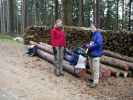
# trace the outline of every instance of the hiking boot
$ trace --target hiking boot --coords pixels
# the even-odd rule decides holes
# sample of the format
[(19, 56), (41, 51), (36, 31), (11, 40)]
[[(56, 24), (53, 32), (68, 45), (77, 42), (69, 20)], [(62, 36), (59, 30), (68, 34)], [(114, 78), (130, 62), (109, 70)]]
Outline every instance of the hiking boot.
[(88, 79), (87, 82), (89, 83), (93, 83), (93, 79)]
[(55, 69), (55, 75), (59, 77), (60, 76), (61, 76), (59, 69)]
[(90, 88), (94, 88), (98, 85), (94, 83), (90, 83), (89, 86)]
[(60, 67), (60, 72), (61, 76), (65, 76), (64, 75), (63, 67)]
[(63, 76), (64, 76), (64, 72), (62, 71), (60, 71), (60, 75)]

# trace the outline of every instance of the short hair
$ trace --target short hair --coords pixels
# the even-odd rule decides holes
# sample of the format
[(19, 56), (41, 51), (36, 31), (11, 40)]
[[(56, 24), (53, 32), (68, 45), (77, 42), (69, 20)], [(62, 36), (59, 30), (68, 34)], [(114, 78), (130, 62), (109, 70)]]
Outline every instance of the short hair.
[(55, 27), (62, 27), (63, 24), (61, 23), (63, 23), (61, 19), (57, 19), (55, 22), (54, 28)]

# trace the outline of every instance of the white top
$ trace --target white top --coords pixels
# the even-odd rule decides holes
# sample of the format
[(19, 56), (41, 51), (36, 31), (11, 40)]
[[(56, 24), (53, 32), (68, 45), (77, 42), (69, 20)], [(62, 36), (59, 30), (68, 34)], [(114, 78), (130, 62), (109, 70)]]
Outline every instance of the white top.
[(74, 67), (80, 69), (85, 69), (86, 63), (86, 58), (84, 56), (80, 55), (79, 56), (78, 61), (76, 66)]

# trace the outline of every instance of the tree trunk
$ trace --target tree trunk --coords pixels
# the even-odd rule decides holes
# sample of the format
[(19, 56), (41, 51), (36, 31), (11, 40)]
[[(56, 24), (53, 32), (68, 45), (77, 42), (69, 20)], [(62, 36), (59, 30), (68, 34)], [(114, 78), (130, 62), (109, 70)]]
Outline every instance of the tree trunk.
[(100, 29), (100, 2), (102, 2), (102, 0), (94, 0), (93, 5), (93, 9), (94, 19), (94, 23), (98, 29), (99, 27)]
[(1, 0), (0, 1), (0, 33), (1, 31)]
[(67, 25), (72, 25), (72, 0), (63, 0), (63, 7), (64, 17), (63, 15), (64, 19), (63, 17), (64, 20), (64, 24)]
[(59, 12), (58, 8), (59, 10), (58, 6), (59, 8), (58, 0), (54, 0), (55, 2), (55, 18), (57, 21), (58, 17), (58, 10)]
[(78, 1), (80, 2), (79, 5), (79, 26), (83, 26), (84, 24), (84, 9), (83, 0)]
[(124, 24), (125, 26), (125, 0), (122, 0), (122, 29), (126, 28), (125, 27)]
[(0, 0), (0, 32), (2, 32), (2, 0)]
[(2, 16), (1, 14), (2, 18), (1, 23), (2, 21), (1, 25), (2, 27), (1, 28), (2, 32), (6, 32), (5, 25), (5, 8), (4, 1), (2, 0), (1, 4), (2, 10)]
[(10, 15), (9, 19), (10, 23), (9, 21), (10, 25), (10, 32), (14, 32), (15, 30), (15, 23), (14, 19), (15, 21), (14, 14), (14, 0), (9, 0), (9, 17)]
[(130, 0), (129, 3), (129, 17), (128, 28), (129, 32), (131, 29), (131, 10), (132, 6), (131, 6), (132, 4), (132, 0)]
[(119, 0), (116, 0), (116, 30), (118, 30), (119, 26)]
[(22, 33), (24, 33), (24, 29), (27, 27), (27, 0), (23, 0), (22, 3)]
[(9, 0), (7, 0), (7, 32), (10, 32), (10, 17), (9, 14), (10, 16), (9, 9)]
[(5, 32), (7, 32), (7, 1), (3, 1), (4, 9), (4, 28), (5, 26), (4, 31)]

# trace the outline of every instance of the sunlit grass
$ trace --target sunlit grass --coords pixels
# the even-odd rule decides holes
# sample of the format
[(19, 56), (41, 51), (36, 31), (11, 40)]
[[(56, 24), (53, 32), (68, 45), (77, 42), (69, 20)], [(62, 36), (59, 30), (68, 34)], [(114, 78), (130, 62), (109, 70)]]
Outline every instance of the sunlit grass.
[(16, 45), (18, 46), (22, 46), (22, 43), (20, 43), (14, 40), (14, 37), (11, 36), (6, 34), (0, 34), (0, 43), (6, 43)]

